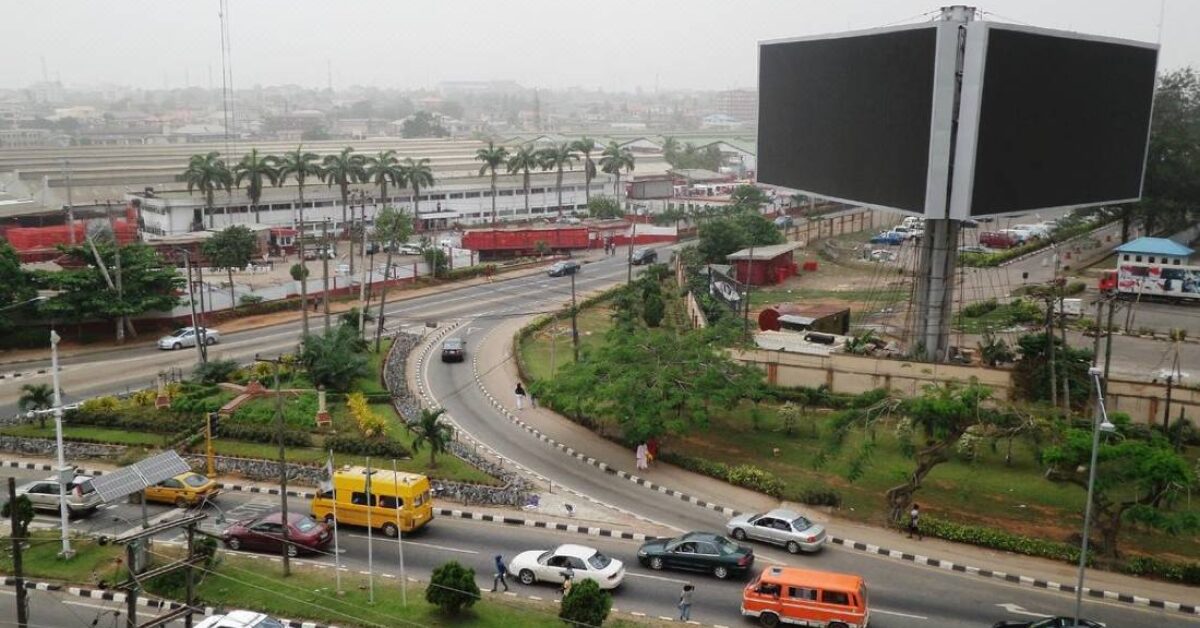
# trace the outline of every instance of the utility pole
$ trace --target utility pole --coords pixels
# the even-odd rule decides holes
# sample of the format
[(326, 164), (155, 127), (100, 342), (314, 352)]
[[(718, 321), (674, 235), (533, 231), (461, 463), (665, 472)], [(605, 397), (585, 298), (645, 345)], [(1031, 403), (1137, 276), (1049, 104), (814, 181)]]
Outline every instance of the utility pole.
[(67, 198), (66, 211), (67, 211), (69, 243), (73, 246), (76, 244), (75, 223), (73, 209), (73, 187), (71, 177), (71, 172), (69, 159), (63, 158), (63, 167), (67, 192)]
[(571, 273), (571, 303), (572, 333), (573, 343), (574, 359), (575, 363), (579, 363), (579, 337), (577, 321), (576, 290), (576, 274)]
[(749, 259), (747, 263), (744, 317), (744, 335), (748, 341), (750, 337), (750, 308), (751, 294), (753, 282), (754, 250), (754, 244), (752, 243), (749, 250)]
[(631, 224), (630, 239), (627, 254), (627, 268), (628, 274), (627, 279), (627, 283), (632, 283), (632, 259), (634, 243), (636, 238), (636, 228), (637, 224), (636, 219), (636, 209)]
[(290, 561), (288, 552), (290, 547), (288, 519), (288, 501), (286, 452), (284, 435), (285, 431), (283, 408), (283, 398), (281, 390), (280, 374), (281, 358), (270, 359), (262, 358), (256, 355), (255, 362), (266, 362), (274, 365), (273, 382), (275, 392), (276, 422), (277, 436), (279, 447), (279, 462), (280, 484), (281, 514), (283, 525), (283, 540), (282, 549), (283, 573), (285, 577), (290, 576)]
[(1116, 302), (1110, 299), (1108, 308), (1105, 345), (1105, 358), (1102, 383), (1101, 384), (1102, 392), (1106, 395), (1111, 362), (1113, 335), (1112, 331)]
[(1069, 347), (1067, 342), (1065, 308), (1065, 279), (1060, 278), (1061, 258), (1056, 244), (1054, 246), (1054, 256), (1055, 268), (1054, 283), (1058, 309), (1059, 325), (1063, 350), (1064, 363), (1062, 370), (1062, 392), (1064, 416), (1069, 416), (1071, 407), (1069, 387), (1070, 372)]
[(372, 265), (368, 265), (366, 257), (367, 243), (366, 216), (365, 199), (364, 199), (361, 206), (362, 222), (362, 239), (360, 251), (364, 257), (360, 265), (361, 269), (360, 290), (360, 301), (358, 323), (360, 337), (366, 342), (365, 317), (368, 306), (367, 295), (367, 289), (368, 281), (370, 276), (369, 271)]
[(62, 422), (63, 412), (59, 372), (57, 345), (61, 337), (52, 329), (50, 333), (53, 395), (57, 458), (57, 471), (59, 487), (59, 503), (62, 550), (60, 556), (66, 560), (75, 555), (70, 545), (69, 528), (70, 513), (67, 504), (67, 484), (73, 481), (75, 471), (65, 465)]
[[(189, 252), (185, 249), (177, 249), (183, 256), (187, 274), (187, 279), (189, 294), (189, 303), (191, 315), (191, 322), (193, 330), (198, 329), (197, 313), (196, 308), (195, 296)], [(206, 364), (206, 348), (205, 343), (198, 340), (196, 344), (197, 353), (200, 364)]]
[(1102, 320), (1105, 301), (1106, 297), (1102, 295), (1096, 302), (1096, 314), (1095, 318), (1096, 332), (1093, 343), (1093, 356), (1091, 366), (1097, 366), (1099, 358), (1100, 344), (1101, 334), (1108, 332), (1102, 328)]
[[(123, 306), (124, 302), (122, 278), (122, 268), (120, 246), (121, 246), (117, 232), (115, 219), (112, 213), (111, 201), (106, 201), (106, 212), (111, 231), (113, 235), (115, 266), (115, 284), (117, 293), (118, 303)], [(122, 314), (118, 317), (117, 326), (117, 340), (118, 344), (122, 344), (125, 340), (125, 326), (126, 316)]]
[(1165, 379), (1167, 384), (1163, 417), (1163, 430), (1165, 435), (1169, 427), (1173, 384), (1179, 381), (1182, 377), (1179, 370), (1179, 364), (1178, 341), (1175, 341), (1175, 353), (1172, 368)]
[(328, 234), (329, 220), (327, 217), (323, 223), (323, 247), (321, 252), (323, 271), (323, 299), (324, 329), (327, 334), (330, 329), (329, 294), (329, 269), (328, 265), (330, 250), (330, 246)]
[(8, 477), (8, 492), (10, 508), (11, 539), (13, 558), (13, 572), (15, 583), (15, 588), (17, 612), (17, 628), (28, 628), (28, 611), (27, 592), (24, 585), (22, 553), (25, 534), (17, 534), (21, 529), (19, 522), (19, 511), (17, 507), (16, 483), (14, 477)]

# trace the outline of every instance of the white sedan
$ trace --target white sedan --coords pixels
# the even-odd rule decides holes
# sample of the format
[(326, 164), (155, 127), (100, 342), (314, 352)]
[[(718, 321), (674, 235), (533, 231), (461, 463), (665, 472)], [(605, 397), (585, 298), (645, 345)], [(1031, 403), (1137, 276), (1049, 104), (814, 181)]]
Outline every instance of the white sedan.
[(219, 330), (200, 327), (185, 327), (177, 330), (168, 335), (161, 338), (157, 341), (158, 348), (165, 350), (174, 350), (196, 346), (199, 335), (203, 333), (206, 345), (212, 345), (218, 343), (220, 339)]
[(534, 550), (523, 552), (512, 559), (509, 565), (510, 571), (516, 574), (522, 584), (531, 585), (537, 582), (548, 582), (561, 584), (569, 573), (574, 581), (588, 579), (596, 582), (602, 590), (614, 589), (621, 584), (625, 575), (624, 567), (621, 561), (608, 557), (594, 548), (573, 544), (565, 544), (547, 551)]

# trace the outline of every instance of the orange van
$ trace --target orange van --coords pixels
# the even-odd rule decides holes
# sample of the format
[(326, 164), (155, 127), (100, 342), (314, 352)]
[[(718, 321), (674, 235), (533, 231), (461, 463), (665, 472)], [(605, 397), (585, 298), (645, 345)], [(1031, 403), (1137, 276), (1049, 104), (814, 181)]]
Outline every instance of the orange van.
[(781, 623), (822, 628), (865, 628), (870, 620), (865, 583), (861, 576), (807, 570), (790, 567), (770, 567), (744, 588), (741, 610), (743, 616), (757, 617), (763, 626), (773, 628)]

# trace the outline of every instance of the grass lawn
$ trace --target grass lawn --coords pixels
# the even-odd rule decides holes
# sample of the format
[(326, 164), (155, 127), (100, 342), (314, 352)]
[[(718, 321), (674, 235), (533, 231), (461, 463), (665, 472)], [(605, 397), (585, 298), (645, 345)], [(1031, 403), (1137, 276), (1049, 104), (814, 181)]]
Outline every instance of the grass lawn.
[(384, 388), (380, 378), (382, 363), (391, 346), (393, 339), (387, 338), (381, 344), (381, 350), (377, 353), (372, 351), (367, 353), (370, 369), (369, 375), (356, 379), (352, 388), (368, 395), (375, 394), (387, 394), (388, 391)]
[(1022, 314), (1028, 314), (1028, 306), (1005, 304), (999, 304), (996, 308), (980, 316), (974, 317), (969, 317), (960, 312), (954, 319), (955, 328), (965, 333), (975, 334), (1004, 329), (1017, 325), (1030, 323), (1020, 323), (1016, 320)]
[[(111, 580), (116, 570), (115, 559), (124, 555), (124, 547), (111, 545), (101, 546), (93, 539), (77, 538), (72, 540), (72, 548), (77, 554), (68, 561), (57, 557), (61, 549), (59, 531), (55, 530), (32, 531), (30, 545), (23, 553), (23, 567), (26, 578), (42, 579), (82, 584), (96, 584), (101, 579)], [(6, 538), (4, 550), (0, 554), (0, 572), (7, 574), (13, 573), (11, 546)]]
[[(63, 431), (64, 439), (130, 445), (163, 446), (166, 435), (146, 432), (132, 432), (119, 429), (85, 426), (64, 426)], [(35, 423), (0, 428), (0, 434), (22, 437), (55, 439), (55, 430), (52, 424), (48, 423), (46, 428), (41, 428)]]
[[(224, 557), (213, 573), (208, 574), (197, 587), (197, 595), (202, 604), (255, 610), (290, 619), (304, 619), (344, 626), (448, 626), (474, 628), (506, 628), (516, 626), (532, 628), (557, 628), (563, 625), (557, 617), (557, 605), (522, 601), (485, 593), (483, 600), (456, 616), (447, 616), (424, 600), (424, 585), (408, 583), (407, 605), (403, 605), (398, 582), (375, 578), (374, 604), (369, 601), (366, 575), (348, 574), (342, 576), (343, 595), (339, 596), (333, 591), (334, 579), (327, 572), (294, 566), (292, 575), (285, 579), (281, 577), (281, 566), (239, 557)], [(605, 626), (621, 628), (643, 625), (621, 620), (610, 620)], [(482, 583), (489, 574), (477, 574), (477, 582)]]
[[(522, 343), (521, 350), (523, 362), (530, 375), (535, 379), (548, 379), (561, 365), (573, 362), (573, 354), (570, 318), (565, 318), (553, 323), (533, 334)], [(602, 343), (604, 334), (611, 326), (611, 309), (605, 306), (584, 309), (577, 316), (581, 347), (597, 346)]]

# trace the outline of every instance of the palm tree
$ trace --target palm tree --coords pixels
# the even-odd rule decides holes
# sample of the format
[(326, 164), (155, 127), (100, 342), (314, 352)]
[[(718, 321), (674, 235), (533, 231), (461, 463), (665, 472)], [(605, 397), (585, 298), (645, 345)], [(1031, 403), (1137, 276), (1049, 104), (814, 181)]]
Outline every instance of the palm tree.
[[(387, 244), (407, 242), (412, 233), (412, 222), (405, 213), (385, 204), (383, 208), (375, 217), (375, 234), (379, 241)], [(385, 320), (384, 310), (387, 302), (387, 290), (391, 276), (392, 256), (397, 246), (386, 246), (386, 257), (384, 279), (381, 289), (378, 315), (376, 319), (377, 326), (375, 334), (375, 352), (380, 352), (382, 331)]]
[(301, 289), (302, 334), (307, 337), (309, 333), (307, 298), (307, 268), (304, 257), (305, 234), (304, 209), (304, 187), (309, 177), (320, 178), (321, 172), (318, 155), (311, 152), (304, 152), (301, 145), (294, 151), (288, 152), (283, 155), (279, 163), (276, 184), (281, 185), (288, 176), (294, 176), (298, 185), (299, 195), (299, 208), (298, 212), (299, 230), (298, 238), (299, 262), (303, 269), (303, 277), (300, 281)]
[(563, 214), (562, 191), (563, 167), (578, 159), (572, 151), (570, 144), (564, 142), (557, 145), (545, 148), (539, 151), (542, 168), (546, 170), (556, 169), (557, 210), (558, 216), (561, 220)]
[(585, 203), (590, 203), (590, 183), (595, 177), (597, 170), (595, 162), (591, 157), (591, 153), (595, 148), (595, 141), (591, 138), (585, 136), (571, 143), (571, 150), (578, 152), (582, 155), (581, 161), (583, 162), (585, 177)]
[[(18, 400), (18, 407), (21, 413), (27, 412), (48, 410), (52, 408), (54, 400), (53, 388), (46, 384), (26, 384), (21, 387), (21, 394)], [(45, 429), (45, 413), (38, 415), (40, 427)]]
[(674, 167), (674, 162), (679, 150), (679, 141), (673, 137), (665, 137), (663, 145), (663, 155), (665, 160)]
[(446, 452), (453, 437), (453, 432), (450, 425), (441, 421), (441, 416), (445, 413), (445, 409), (440, 408), (435, 410), (422, 409), (418, 420), (410, 424), (409, 428), (413, 433), (412, 449), (414, 453), (419, 451), (425, 445), (429, 446), (430, 456), (430, 468), (436, 468), (436, 454)]
[(414, 215), (414, 220), (419, 220), (420, 215), (419, 208), (420, 189), (431, 187), (435, 184), (435, 179), (429, 164), (429, 159), (425, 158), (415, 161), (410, 157), (405, 159), (403, 166), (404, 178), (413, 191)]
[(631, 151), (627, 148), (623, 148), (613, 140), (604, 149), (601, 155), (600, 164), (602, 171), (615, 176), (614, 185), (614, 194), (619, 206), (621, 202), (620, 189), (620, 174), (622, 169), (628, 172), (633, 171), (635, 159)]
[(490, 171), (492, 208), (492, 225), (495, 226), (497, 222), (496, 201), (496, 185), (497, 169), (507, 160), (508, 150), (502, 146), (496, 147), (493, 141), (489, 140), (487, 148), (481, 148), (477, 150), (475, 159), (484, 163), (479, 170), (479, 177)]
[(250, 200), (255, 216), (256, 223), (261, 222), (259, 212), (259, 206), (264, 186), (264, 180), (268, 181), (273, 185), (278, 185), (279, 172), (276, 166), (277, 158), (270, 155), (260, 157), (257, 148), (246, 154), (240, 162), (234, 166), (235, 181), (233, 185), (240, 187), (245, 180), (247, 184), (247, 194)]
[(189, 194), (196, 189), (200, 190), (205, 196), (205, 210), (208, 216), (208, 226), (213, 228), (213, 208), (215, 191), (222, 188), (230, 192), (233, 184), (233, 175), (216, 150), (205, 154), (197, 154), (192, 156), (183, 174)]
[(541, 166), (541, 160), (538, 151), (531, 145), (526, 145), (519, 148), (507, 159), (507, 171), (511, 174), (519, 172), (523, 174), (523, 185), (525, 197), (525, 215), (530, 216), (530, 173), (532, 169)]
[[(360, 155), (354, 155), (354, 147), (345, 147), (340, 153), (325, 156), (322, 165), (322, 177), (330, 187), (336, 183), (339, 187), (342, 202), (343, 228), (347, 226), (349, 222), (348, 214), (349, 208), (349, 186), (354, 183), (367, 181), (365, 166), (365, 159)], [(350, 272), (353, 276), (354, 244), (353, 229), (351, 228), (351, 235), (349, 243)]]
[(404, 184), (404, 174), (394, 149), (379, 151), (376, 156), (367, 158), (364, 171), (368, 180), (380, 187), (380, 203), (385, 206), (388, 204), (387, 187), (389, 183), (398, 187)]

